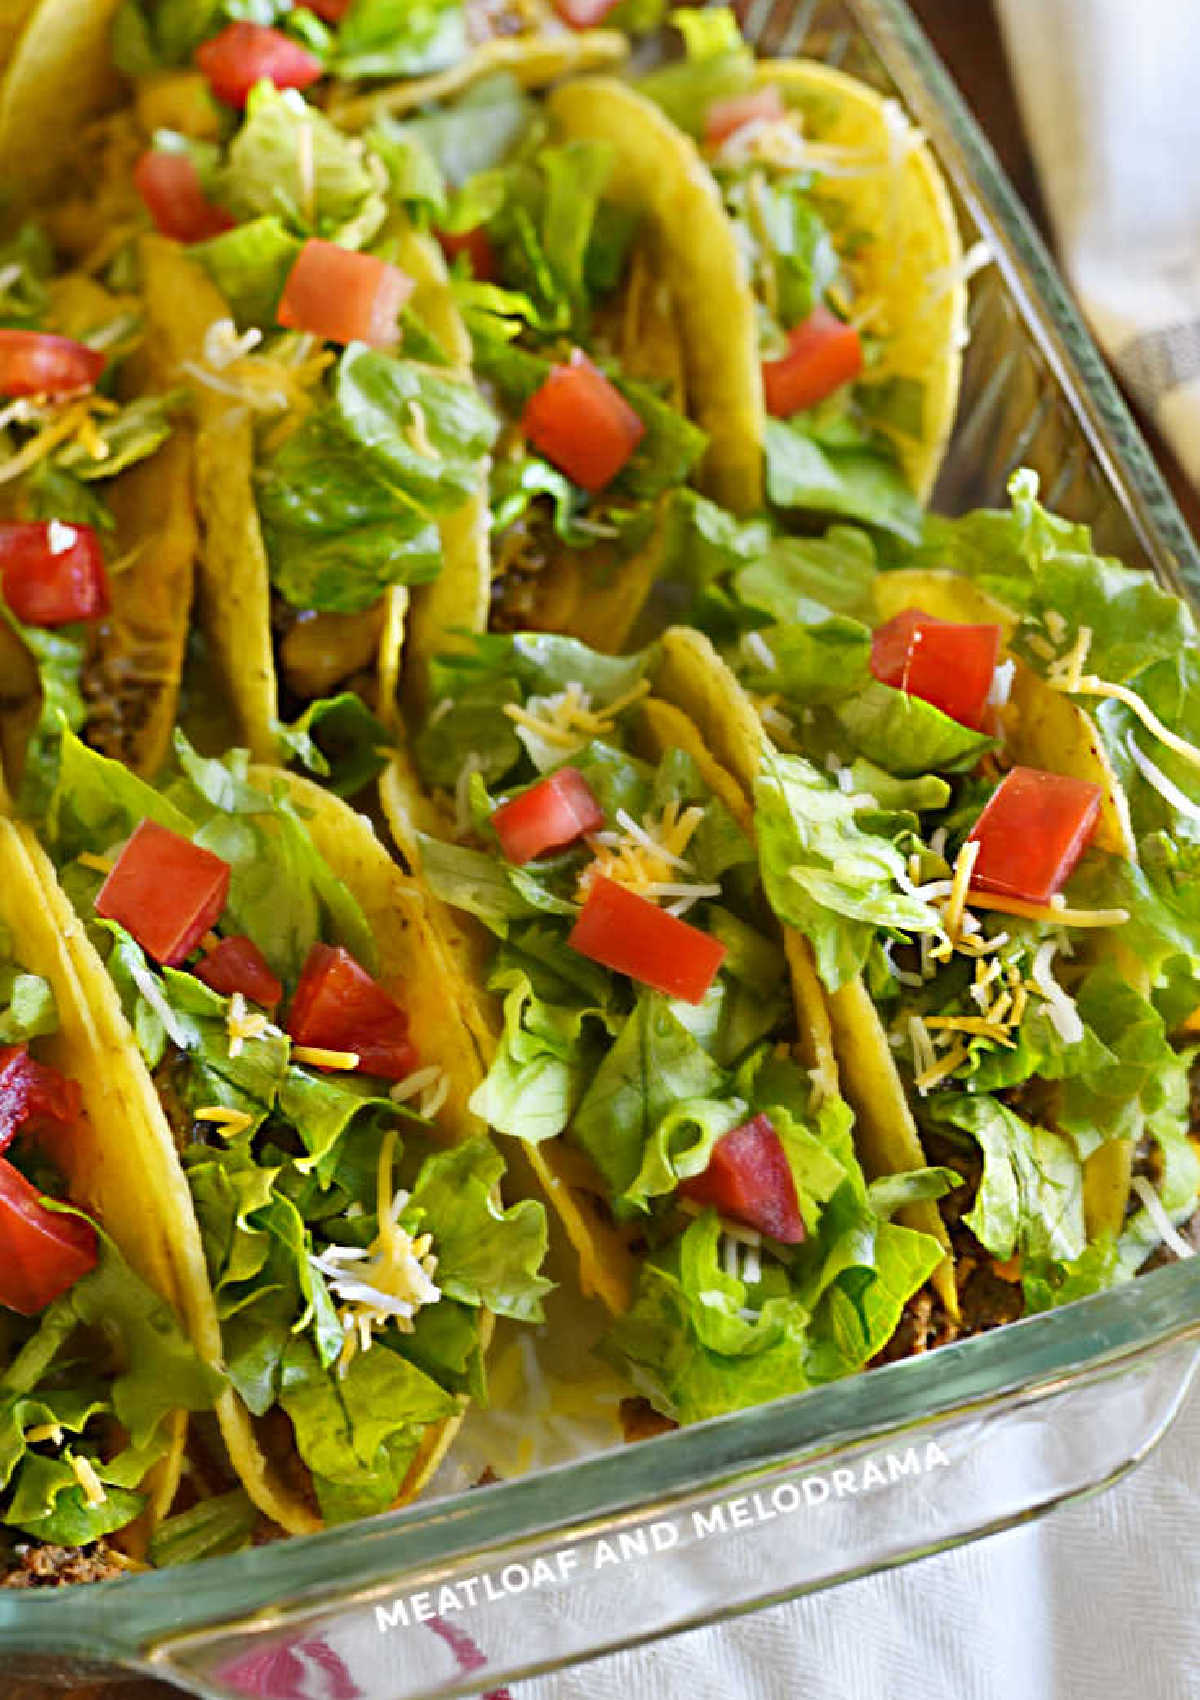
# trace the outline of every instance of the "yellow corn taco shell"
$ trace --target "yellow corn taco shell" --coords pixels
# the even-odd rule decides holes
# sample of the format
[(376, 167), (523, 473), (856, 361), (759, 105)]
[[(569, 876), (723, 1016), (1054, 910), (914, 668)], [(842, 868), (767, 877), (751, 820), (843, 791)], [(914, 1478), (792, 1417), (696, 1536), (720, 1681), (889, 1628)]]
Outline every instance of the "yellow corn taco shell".
[[(868, 1178), (924, 1167), (926, 1159), (877, 1013), (861, 983), (856, 980), (829, 997), (821, 987), (807, 940), (784, 928), (794, 994), (809, 1065), (818, 1070), (826, 1091), (840, 1091), (855, 1113), (855, 1143)], [(661, 639), (663, 658), (656, 686), (691, 718), (706, 747), (727, 766), (748, 800), (752, 793), (766, 739), (751, 699), (704, 635), (687, 628), (672, 628)], [(899, 1217), (910, 1227), (935, 1236), (949, 1250), (949, 1239), (935, 1203), (926, 1202), (908, 1207)], [(936, 1289), (954, 1315), (957, 1303), (949, 1257), (932, 1276)]]
[(564, 84), (549, 95), (547, 109), (566, 139), (605, 140), (615, 151), (615, 167), (606, 192), (616, 201), (635, 207), (649, 217), (662, 275), (678, 308), (690, 413), (710, 436), (703, 481), (711, 497), (740, 515), (761, 506), (763, 411), (754, 304), (749, 280), (716, 185), (693, 143), (658, 108), (626, 84), (598, 76)]
[[(93, 998), (95, 977), (80, 960), (83, 929), (57, 884), (52, 865), (29, 829), (0, 817), (0, 926), (11, 936), (19, 962), (51, 983), (58, 1009), (60, 1029), (38, 1042), (39, 1053), (81, 1087), (86, 1123), (75, 1138), (55, 1150), (71, 1200), (99, 1221), (139, 1275), (185, 1318), (185, 1288), (177, 1252), (192, 1238), (203, 1263), (183, 1175), (176, 1181), (161, 1159), (155, 1130), (137, 1116), (121, 1051), (124, 1024), (116, 996)], [(180, 1479), (187, 1425), (186, 1412), (170, 1417), (170, 1447), (143, 1487), (150, 1497), (145, 1513), (120, 1538), (137, 1556), (154, 1527), (168, 1512)]]
[[(170, 436), (153, 457), (134, 466), (112, 483), (108, 501), (116, 526), (114, 553), (121, 566), (111, 577), (112, 610), (98, 630), (88, 665), (90, 705), (88, 741), (147, 778), (157, 773), (168, 759), (177, 713), (200, 541), (194, 486), (194, 435), (188, 420), (177, 414)], [(189, 287), (190, 273), (176, 247), (160, 238), (146, 237), (139, 246), (142, 297), (148, 332), (130, 366), (131, 385), (143, 393), (167, 393), (177, 384), (179, 363), (186, 357), (186, 312), (179, 311), (180, 291)]]
[(521, 34), (498, 37), (471, 49), (460, 61), (441, 72), (361, 92), (335, 91), (329, 103), (329, 114), (342, 129), (361, 130), (383, 115), (402, 116), (434, 102), (450, 99), (489, 76), (505, 72), (530, 91), (544, 88), (564, 77), (621, 63), (629, 53), (629, 40), (621, 31), (595, 30), (575, 31), (564, 25), (551, 7), (536, 0), (523, 0), (523, 10), (528, 26)]
[(118, 100), (122, 84), (110, 61), (109, 34), (120, 0), (43, 0), (31, 6), (27, 0), (15, 0), (0, 12), (0, 59), (4, 64), (0, 85), (0, 179), (14, 198), (26, 204), (44, 197), (62, 177), (77, 143), (80, 127)]
[[(953, 207), (929, 150), (896, 106), (856, 79), (814, 61), (762, 61), (754, 72), (759, 85), (776, 85), (789, 106), (803, 112), (805, 138), (815, 149), (837, 150), (839, 170), (821, 178), (821, 195), (844, 211), (847, 227), (868, 237), (857, 244), (850, 264), (859, 306), (886, 350), (879, 376), (914, 379), (922, 387), (923, 415), (919, 438), (896, 436), (896, 451), (915, 495), (928, 498), (952, 427), (960, 380), (966, 301), (961, 248)], [(568, 136), (606, 138), (618, 151), (613, 192), (649, 209), (662, 237), (662, 267), (680, 306), (691, 413), (711, 436), (705, 478), (708, 493), (738, 514), (762, 507), (765, 412), (753, 290), (715, 183), (693, 142), (632, 88), (598, 76), (567, 83), (549, 96), (548, 107)]]
[(843, 150), (843, 170), (821, 178), (821, 197), (843, 207), (851, 229), (870, 233), (870, 239), (856, 248), (852, 266), (858, 307), (870, 316), (868, 329), (885, 340), (884, 364), (878, 376), (915, 379), (923, 389), (923, 420), (919, 439), (896, 436), (895, 445), (912, 490), (923, 502), (930, 495), (953, 424), (961, 375), (961, 349), (966, 339), (966, 289), (961, 242), (950, 196), (929, 148), (894, 101), (887, 100), (857, 79), (815, 60), (764, 61), (755, 68), (758, 86), (776, 85), (788, 106), (803, 112), (805, 138), (816, 146)]
[[(453, 977), (418, 883), (398, 868), (363, 817), (309, 781), (263, 768), (250, 769), (252, 783), (285, 783), (320, 853), (357, 896), (379, 948), (381, 984), (405, 1000), (413, 1040), (425, 1062), (446, 1072), (450, 1088), (438, 1120), (448, 1138), (456, 1141), (483, 1130), (469, 1109), (469, 1098), (482, 1074), (473, 1038), (441, 990)], [(136, 1188), (129, 1180), (120, 1207), (144, 1236), (148, 1223), (161, 1244), (192, 1340), (204, 1360), (219, 1368), (222, 1360), (221, 1331), (191, 1198), (164, 1109), (109, 976), (46, 865), (45, 889), (54, 907), (53, 930), (79, 982), (87, 988), (89, 1011), (102, 1040), (105, 1062), (96, 1076), (118, 1082), (113, 1114), (126, 1124), (113, 1148), (127, 1149), (140, 1174)], [(315, 1531), (322, 1523), (297, 1480), (297, 1460), (266, 1445), (261, 1431), (235, 1392), (228, 1387), (217, 1402), (217, 1417), (230, 1460), (255, 1506), (291, 1534)], [(404, 1482), (397, 1504), (413, 1499), (438, 1464), (461, 1418), (431, 1426)], [(492, 1317), (479, 1313), (480, 1344), (486, 1348), (491, 1333)]]

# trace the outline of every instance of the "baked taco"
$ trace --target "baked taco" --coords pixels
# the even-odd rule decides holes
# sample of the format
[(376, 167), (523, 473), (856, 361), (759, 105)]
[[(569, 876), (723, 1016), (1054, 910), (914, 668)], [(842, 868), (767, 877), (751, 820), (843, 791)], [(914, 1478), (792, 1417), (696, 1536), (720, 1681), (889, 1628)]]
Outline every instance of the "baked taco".
[(931, 1159), (960, 1168), (965, 1181), (944, 1207), (954, 1228), (965, 1326), (995, 1311), (996, 1270), (1009, 1289), (999, 1319), (1101, 1288), (1129, 1275), (1194, 1212), (1200, 1168), (1189, 1140), (1186, 1016), (1196, 992), (1197, 936), (1186, 879), (1197, 768), (1187, 668), (1194, 628), (1185, 606), (1143, 576), (1095, 555), (1087, 529), (1052, 517), (1036, 504), (1036, 479), (1024, 473), (1013, 482), (1013, 510), (931, 521), (919, 550), (890, 549), (885, 567), (864, 533), (838, 529), (818, 541), (760, 538), (706, 605), (716, 630), (742, 623), (726, 669), (696, 632), (663, 640), (708, 653), (723, 694), (723, 722), (759, 728), (756, 816), (767, 894), (777, 915), (807, 939), (826, 990), (845, 1094), (893, 1150), (920, 1138)]
[[(647, 102), (629, 92), (628, 135), (619, 147), (603, 135), (573, 140), (557, 121), (558, 94), (541, 105), (481, 86), (472, 97), (389, 129), (385, 146), (394, 184), (410, 216), (435, 229), (452, 264), (452, 291), (471, 338), (475, 375), (503, 419), (489, 474), (490, 537), (482, 504), (468, 546), (449, 551), (437, 583), (414, 594), (405, 684), (409, 710), (423, 707), (426, 667), (451, 630), (552, 630), (613, 652), (625, 646), (661, 564), (669, 497), (699, 468), (707, 438), (689, 417), (692, 387), (682, 335), (677, 271), (667, 261), (658, 209), (643, 183), (630, 184), (620, 162), (624, 145), (646, 154), (666, 189), (693, 192), (694, 148)], [(719, 234), (725, 235), (719, 205), (709, 208)]]
[(49, 828), (62, 884), (84, 926), (71, 925), (66, 946), (93, 1008), (113, 1033), (111, 1062), (153, 1150), (147, 1170), (182, 1195), (176, 1263), (183, 1307), (197, 1350), (229, 1376), (215, 1409), (229, 1457), (252, 1502), (276, 1524), (293, 1533), (384, 1510), (413, 1496), (439, 1462), (469, 1396), (484, 1391), (483, 1357), (493, 1314), (538, 1319), (545, 1216), (531, 1201), (505, 1211), (495, 1190), (504, 1165), (467, 1105), (479, 1070), (474, 1045), (445, 990), (449, 979), (418, 888), (394, 866), (364, 819), (308, 782), (249, 767), (244, 754), (203, 760), (180, 738), (178, 773), (158, 791), (68, 736)]
[[(455, 545), (456, 516), (483, 484), (485, 458), (497, 427), (465, 373), (466, 341), (446, 290), (441, 255), (390, 203), (383, 159), (338, 132), (314, 107), (264, 84), (252, 93), (242, 125), (224, 151), (161, 132), (137, 165), (137, 184), (161, 230), (195, 239), (219, 202), (225, 228), (175, 255), (189, 279), (173, 334), (189, 344), (178, 368), (196, 415), (196, 504), (202, 531), (199, 621), (233, 713), (233, 735), (260, 760), (300, 757), (348, 795), (379, 771), (383, 729), (371, 711), (394, 698), (403, 602), (394, 588), (435, 577)], [(188, 197), (172, 174), (179, 164), (203, 175), (214, 202)]]
[(114, 294), (80, 271), (55, 272), (53, 251), (41, 231), (30, 223), (0, 249), (5, 285), (0, 300), (0, 514), (0, 754), (10, 787), (25, 813), (37, 813), (52, 785), (60, 716), (97, 745), (145, 773), (157, 771), (169, 753), (188, 629), (196, 546), (189, 432), (171, 392), (173, 277), (169, 253), (149, 250), (135, 292)]
[(784, 939), (764, 897), (747, 796), (670, 693), (656, 692), (657, 652), (610, 658), (561, 635), (486, 634), (470, 649), (437, 657), (430, 674), (434, 707), (415, 740), (414, 761), (433, 798), (442, 797), (441, 833), (414, 836), (423, 884), (469, 929), (483, 930), (458, 960), (489, 1066), (471, 1107), (499, 1133), (520, 1139), (579, 1256), (581, 1283), (615, 1315), (604, 1349), (667, 1417), (687, 1422), (859, 1370), (887, 1345), (905, 1304), (944, 1259), (940, 1240), (891, 1221), (895, 1210), (950, 1183), (925, 1167), (869, 1186), (856, 1152), (851, 1113), (839, 1094), (824, 1005), (792, 985)]
[[(685, 339), (694, 373), (696, 417), (720, 439), (718, 499), (738, 514), (757, 510), (766, 498), (781, 511), (845, 516), (902, 535), (914, 536), (954, 420), (965, 328), (965, 274), (954, 212), (930, 151), (896, 105), (852, 77), (815, 61), (756, 61), (729, 10), (673, 13), (685, 42), (686, 58), (643, 76), (637, 89), (701, 147), (729, 225), (723, 242), (713, 231), (703, 196), (647, 182), (665, 222), (667, 266), (690, 271), (691, 287), (682, 294)], [(649, 179), (654, 168), (627, 125), (631, 91), (612, 80), (584, 77), (553, 93), (550, 109), (570, 137), (612, 137), (629, 178)], [(730, 289), (730, 247), (741, 290)]]
[(63, 940), (70, 917), (44, 853), (28, 830), (0, 819), (0, 1350), (0, 1585), (116, 1574), (137, 1557), (174, 1499), (183, 1459), (188, 1413), (210, 1407), (221, 1383), (195, 1355), (176, 1316), (179, 1289), (171, 1252), (170, 1220), (155, 1194), (147, 1131), (138, 1124), (111, 1052), (112, 1034), (85, 996)]

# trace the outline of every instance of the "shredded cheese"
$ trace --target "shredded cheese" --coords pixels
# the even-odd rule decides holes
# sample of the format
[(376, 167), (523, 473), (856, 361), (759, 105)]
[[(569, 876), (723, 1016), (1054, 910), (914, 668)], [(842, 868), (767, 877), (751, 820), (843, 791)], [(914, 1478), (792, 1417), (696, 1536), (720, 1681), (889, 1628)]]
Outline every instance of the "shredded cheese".
[[(1094, 675), (1082, 675), (1070, 685), (1071, 693), (1118, 700), (1130, 709), (1154, 738), (1191, 765), (1200, 768), (1200, 749), (1166, 727), (1139, 695), (1128, 687), (1103, 680)], [(1069, 688), (1053, 678), (1050, 683), (1061, 689)]]
[(244, 995), (240, 992), (233, 992), (226, 1018), (226, 1027), (228, 1038), (228, 1057), (235, 1060), (241, 1053), (246, 1040), (266, 1037), (270, 1023), (266, 1015), (260, 1012), (249, 1012)]
[(670, 873), (691, 871), (683, 853), (704, 816), (702, 807), (694, 805), (682, 810), (676, 800), (665, 806), (658, 820), (648, 816), (639, 824), (622, 809), (616, 815), (621, 830), (596, 834), (588, 841), (595, 857), (580, 873), (577, 895), (584, 900), (596, 876), (604, 876), (640, 895), (654, 899), (669, 898), (689, 903), (720, 894), (720, 886), (671, 880)]
[(750, 631), (745, 634), (743, 639), (744, 647), (759, 663), (767, 671), (776, 671), (778, 664), (775, 656), (761, 633), (757, 631)]
[(1160, 769), (1147, 757), (1137, 744), (1132, 732), (1127, 732), (1125, 741), (1130, 757), (1151, 787), (1177, 812), (1192, 820), (1200, 820), (1200, 806), (1194, 802)]
[(185, 1051), (189, 1046), (189, 1035), (180, 1025), (155, 976), (142, 962), (134, 960), (130, 966), (130, 971), (139, 992), (158, 1017), (166, 1033), (176, 1047)]
[(1001, 895), (971, 889), (967, 901), (974, 907), (1027, 919), (1054, 923), (1073, 928), (1103, 928), (1124, 925), (1129, 919), (1129, 912), (1121, 908), (1085, 910), (1031, 903)]
[(617, 716), (649, 693), (650, 681), (642, 680), (629, 691), (600, 710), (592, 710), (590, 695), (577, 682), (571, 681), (563, 691), (547, 698), (540, 704), (540, 712), (535, 713), (517, 704), (502, 705), (505, 715), (551, 744), (566, 750), (576, 750), (592, 739), (606, 736), (611, 733)]
[(72, 1455), (70, 1461), (72, 1470), (83, 1493), (84, 1501), (87, 1507), (93, 1509), (106, 1503), (107, 1497), (104, 1487), (90, 1460), (80, 1455)]
[(292, 1059), (301, 1063), (330, 1070), (353, 1071), (359, 1067), (360, 1059), (358, 1052), (342, 1051), (313, 1046), (294, 1046), (291, 1053)]
[(971, 874), (980, 850), (980, 842), (968, 840), (963, 844), (955, 863), (951, 890), (942, 918), (944, 928), (951, 939), (957, 939), (961, 932), (963, 916)]
[(214, 1124), (225, 1138), (233, 1138), (245, 1131), (253, 1125), (253, 1119), (248, 1113), (227, 1106), (207, 1106), (194, 1111), (195, 1120)]
[(956, 1071), (968, 1058), (968, 1053), (965, 1043), (960, 1039), (955, 1041), (953, 1047), (930, 1067), (915, 1077), (915, 1083), (920, 1094), (924, 1096), (937, 1085)]
[(1180, 1259), (1187, 1259), (1196, 1255), (1195, 1249), (1178, 1231), (1172, 1222), (1157, 1192), (1145, 1176), (1135, 1176), (1131, 1182), (1131, 1187), (1143, 1204), (1162, 1240)]
[(356, 1352), (370, 1350), (376, 1330), (390, 1324), (402, 1332), (411, 1334), (418, 1309), (437, 1302), (442, 1296), (433, 1279), (438, 1263), (428, 1232), (413, 1239), (398, 1223), (411, 1195), (404, 1191), (391, 1192), (397, 1133), (391, 1128), (381, 1144), (377, 1176), (377, 1234), (369, 1248), (332, 1246), (309, 1260), (314, 1268), (325, 1278), (338, 1305), (345, 1340), (338, 1361), (338, 1373), (343, 1377)]
[(959, 1016), (931, 1016), (925, 1017), (925, 1025), (931, 1032), (938, 1031), (960, 1032), (973, 1036), (983, 1037), (1010, 1048), (1015, 1048), (1016, 1041), (1008, 1035), (1000, 1021), (983, 1017)]
[(1031, 972), (1032, 986), (1044, 997), (1046, 1010), (1051, 1022), (1063, 1043), (1069, 1045), (1081, 1042), (1086, 1031), (1073, 1001), (1053, 977), (1051, 963), (1058, 946), (1056, 940), (1046, 939), (1038, 947)]
[(63, 1438), (63, 1428), (58, 1423), (52, 1422), (32, 1427), (25, 1432), (26, 1444), (37, 1444), (49, 1441), (57, 1446), (62, 1444)]
[(107, 875), (111, 873), (115, 864), (112, 859), (103, 857), (87, 852), (81, 852), (77, 858), (79, 864), (93, 871)]

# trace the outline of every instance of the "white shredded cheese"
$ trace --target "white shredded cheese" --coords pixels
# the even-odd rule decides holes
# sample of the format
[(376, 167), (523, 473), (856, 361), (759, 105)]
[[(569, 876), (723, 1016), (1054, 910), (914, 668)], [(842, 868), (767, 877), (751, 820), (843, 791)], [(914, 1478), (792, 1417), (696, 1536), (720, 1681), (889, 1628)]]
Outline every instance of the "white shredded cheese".
[(1146, 1176), (1135, 1176), (1131, 1182), (1131, 1187), (1143, 1204), (1162, 1240), (1181, 1260), (1195, 1256), (1195, 1249), (1178, 1231), (1172, 1222), (1159, 1196)]
[(1008, 703), (1015, 674), (1015, 663), (1011, 658), (1001, 663), (995, 668), (987, 699), (987, 705), (996, 708), (1004, 708)]
[(1160, 769), (1147, 757), (1137, 744), (1132, 732), (1127, 732), (1125, 740), (1129, 755), (1147, 782), (1177, 812), (1192, 820), (1200, 820), (1200, 806), (1191, 799)]
[(49, 523), (47, 533), (47, 545), (51, 556), (58, 556), (67, 552), (74, 547), (78, 539), (78, 532), (74, 527), (56, 519), (52, 519)]
[(690, 871), (690, 865), (685, 858), (674, 854), (654, 837), (649, 831), (634, 820), (625, 808), (619, 808), (616, 812), (617, 823), (626, 833), (647, 850), (672, 866), (685, 871)]
[(746, 633), (743, 640), (745, 648), (760, 664), (765, 669), (771, 671), (777, 670), (777, 660), (761, 633), (757, 631), (751, 631)]
[(134, 960), (131, 964), (130, 971), (139, 992), (160, 1020), (167, 1035), (179, 1049), (186, 1050), (189, 1046), (189, 1036), (175, 1016), (155, 976), (142, 962)]
[(1063, 1043), (1069, 1045), (1081, 1042), (1086, 1031), (1073, 1001), (1053, 977), (1050, 964), (1058, 947), (1056, 940), (1046, 940), (1038, 947), (1031, 971), (1032, 984), (1045, 1000), (1048, 1017)]

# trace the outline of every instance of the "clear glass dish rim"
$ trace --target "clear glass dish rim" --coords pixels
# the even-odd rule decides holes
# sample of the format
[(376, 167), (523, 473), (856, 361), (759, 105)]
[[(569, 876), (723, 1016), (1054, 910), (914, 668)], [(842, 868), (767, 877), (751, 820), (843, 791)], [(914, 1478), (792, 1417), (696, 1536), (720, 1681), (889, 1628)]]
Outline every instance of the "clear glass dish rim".
[[(1113, 1292), (857, 1377), (485, 1490), (418, 1504), (387, 1516), (185, 1567), (116, 1580), (103, 1587), (0, 1593), (0, 1649), (135, 1652), (156, 1636), (203, 1627), (319, 1592), (321, 1599), (385, 1585), (390, 1575), (655, 1505), (698, 1488), (923, 1424), (928, 1420), (1077, 1377), (1200, 1333), (1200, 1258), (1157, 1271)], [(1037, 233), (988, 144), (904, 0), (842, 0), (885, 67), (990, 244), (1027, 330), (1036, 341), (1161, 579), (1200, 608), (1200, 554), (1154, 460)], [(813, 0), (796, 0), (792, 30), (801, 34)]]

